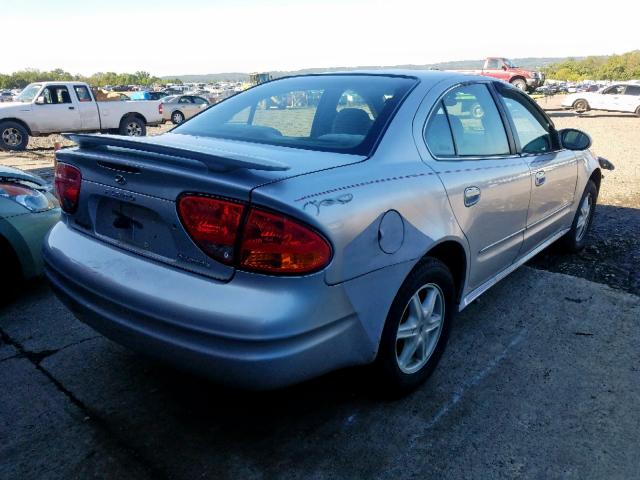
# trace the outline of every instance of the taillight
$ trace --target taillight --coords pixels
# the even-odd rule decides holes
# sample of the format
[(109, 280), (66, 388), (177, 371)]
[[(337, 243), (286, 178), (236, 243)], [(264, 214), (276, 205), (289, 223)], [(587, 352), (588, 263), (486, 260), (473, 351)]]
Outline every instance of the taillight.
[[(331, 246), (322, 236), (303, 224), (287, 216), (253, 207), (249, 209), (243, 225), (246, 205), (238, 202), (197, 195), (184, 195), (178, 201), (178, 212), (182, 223), (194, 242), (209, 256), (228, 265), (233, 265), (241, 269), (270, 274), (304, 274), (319, 270), (327, 265), (331, 259)], [(235, 251), (239, 240), (239, 250)]]
[(163, 113), (163, 105), (164, 104), (160, 103), (158, 105), (158, 111), (161, 116)]
[(75, 167), (65, 163), (57, 162), (55, 167), (54, 188), (55, 195), (59, 201), (63, 210), (68, 213), (73, 213), (77, 210), (82, 178), (80, 170)]
[(243, 204), (210, 197), (188, 195), (180, 198), (178, 202), (178, 211), (181, 221), (194, 242), (208, 255), (217, 260), (227, 264), (233, 264), (235, 253), (234, 249), (242, 216), (245, 208)]
[(283, 215), (252, 208), (245, 223), (240, 250), (239, 264), (242, 268), (259, 272), (293, 274), (308, 273), (319, 269), (327, 265), (331, 258), (331, 248), (325, 239), (309, 228)]

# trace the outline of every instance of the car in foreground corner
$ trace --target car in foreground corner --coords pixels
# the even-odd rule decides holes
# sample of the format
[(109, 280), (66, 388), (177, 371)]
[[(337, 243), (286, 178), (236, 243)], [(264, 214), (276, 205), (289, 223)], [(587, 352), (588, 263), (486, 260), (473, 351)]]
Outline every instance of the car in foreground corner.
[(27, 280), (43, 274), (43, 267), (41, 251), (44, 238), (49, 229), (60, 219), (60, 209), (58, 203), (44, 180), (38, 176), (10, 167), (0, 166), (0, 257), (2, 261), (2, 273), (0, 277), (0, 298), (4, 299), (16, 290), (20, 280)]
[(583, 113), (592, 110), (601, 110), (615, 112), (621, 112), (634, 113), (640, 117), (640, 85), (634, 82), (614, 84), (598, 91), (583, 91), (566, 96), (562, 103), (562, 107), (566, 109), (572, 109), (579, 113)]
[[(556, 240), (571, 252), (584, 248), (601, 184), (601, 165), (589, 150), (590, 136), (575, 129), (556, 130), (550, 118), (522, 91), (496, 79), (448, 72), (384, 71), (297, 76), (270, 81), (227, 99), (159, 137), (132, 139), (108, 135), (69, 135), (79, 146), (57, 152), (56, 190), (65, 214), (46, 239), (44, 250), (47, 277), (58, 295), (80, 319), (121, 344), (221, 382), (256, 389), (283, 387), (343, 367), (374, 363), (378, 375), (371, 377), (393, 393), (404, 393), (420, 385), (433, 371), (445, 347), (453, 317), (501, 279)], [(275, 101), (286, 108), (268, 108)]]

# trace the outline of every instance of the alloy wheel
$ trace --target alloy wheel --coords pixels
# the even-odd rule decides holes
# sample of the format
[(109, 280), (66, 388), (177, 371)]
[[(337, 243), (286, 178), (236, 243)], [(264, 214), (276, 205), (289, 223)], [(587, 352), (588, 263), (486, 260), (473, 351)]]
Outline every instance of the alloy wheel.
[(4, 144), (10, 147), (14, 147), (19, 146), (22, 142), (23, 138), (21, 132), (15, 128), (11, 127), (5, 129), (2, 133), (2, 139)]
[(434, 351), (441, 333), (445, 315), (445, 307), (444, 294), (438, 285), (431, 283), (421, 286), (410, 299), (405, 308), (396, 335), (396, 358), (398, 366), (403, 373), (410, 374), (417, 372), (427, 363)]
[(580, 208), (578, 218), (576, 225), (576, 241), (579, 242), (582, 240), (586, 233), (589, 223), (592, 207), (592, 197), (590, 193), (585, 196), (582, 202), (579, 208)]
[(128, 136), (141, 136), (142, 134), (142, 128), (139, 123), (135, 122), (129, 122), (126, 127), (126, 131)]

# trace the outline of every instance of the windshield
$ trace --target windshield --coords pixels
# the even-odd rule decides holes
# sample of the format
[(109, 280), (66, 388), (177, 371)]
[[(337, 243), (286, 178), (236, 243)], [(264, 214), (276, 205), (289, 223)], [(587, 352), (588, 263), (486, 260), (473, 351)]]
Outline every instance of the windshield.
[(413, 78), (400, 76), (338, 74), (334, 75), (315, 75), (287, 78), (262, 84), (221, 102), (174, 129), (173, 133), (230, 139), (307, 149), (359, 154), (368, 154), (401, 101), (417, 80)]
[(510, 68), (518, 68), (518, 66), (512, 60), (508, 59), (504, 59), (504, 63)]
[(32, 102), (41, 87), (41, 84), (30, 84), (16, 97), (16, 101), (21, 102), (28, 103)]

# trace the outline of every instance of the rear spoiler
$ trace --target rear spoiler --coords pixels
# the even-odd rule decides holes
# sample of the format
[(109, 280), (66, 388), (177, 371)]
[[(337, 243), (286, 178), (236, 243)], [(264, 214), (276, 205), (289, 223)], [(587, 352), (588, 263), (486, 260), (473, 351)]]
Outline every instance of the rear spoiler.
[(197, 161), (205, 165), (211, 171), (226, 171), (244, 168), (244, 169), (274, 171), (285, 171), (291, 167), (279, 161), (239, 153), (221, 149), (214, 149), (197, 146), (185, 145), (184, 148), (164, 143), (159, 139), (150, 140), (154, 137), (138, 137), (134, 138), (114, 135), (63, 133), (64, 137), (76, 143), (82, 149), (108, 149), (108, 147), (114, 147), (175, 157), (180, 157)]

